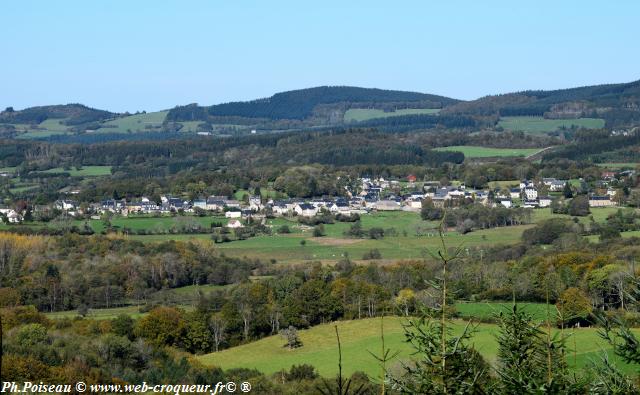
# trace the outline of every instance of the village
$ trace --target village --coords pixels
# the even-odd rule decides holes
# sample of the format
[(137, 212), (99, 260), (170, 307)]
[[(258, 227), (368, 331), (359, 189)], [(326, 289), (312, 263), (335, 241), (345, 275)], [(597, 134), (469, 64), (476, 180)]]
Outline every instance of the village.
[[(242, 200), (233, 199), (226, 196), (211, 196), (190, 200), (163, 194), (157, 202), (145, 196), (138, 199), (107, 199), (97, 203), (79, 202), (73, 199), (74, 191), (48, 206), (34, 206), (33, 211), (53, 209), (72, 217), (98, 219), (106, 214), (126, 217), (139, 215), (150, 216), (169, 215), (173, 213), (205, 215), (215, 213), (222, 214), (229, 219), (227, 227), (234, 228), (243, 226), (242, 220), (259, 220), (266, 217), (313, 217), (323, 213), (347, 216), (368, 214), (375, 211), (403, 211), (420, 213), (425, 201), (437, 208), (454, 208), (465, 204), (476, 203), (492, 207), (502, 206), (508, 208), (549, 208), (553, 202), (577, 193), (587, 194), (589, 207), (608, 207), (622, 205), (620, 181), (635, 174), (633, 169), (619, 172), (603, 171), (601, 179), (589, 185), (582, 180), (564, 180), (553, 178), (543, 178), (535, 180), (523, 180), (518, 183), (501, 182), (492, 188), (480, 189), (468, 188), (462, 183), (453, 181), (444, 186), (442, 181), (419, 181), (412, 174), (401, 180), (389, 180), (381, 177), (375, 178), (364, 177), (357, 180), (356, 187), (345, 187), (344, 196), (325, 196), (306, 199), (296, 198), (276, 199), (255, 195), (245, 195)], [(5, 223), (14, 224), (23, 222), (29, 208), (22, 209), (3, 207), (0, 211)]]

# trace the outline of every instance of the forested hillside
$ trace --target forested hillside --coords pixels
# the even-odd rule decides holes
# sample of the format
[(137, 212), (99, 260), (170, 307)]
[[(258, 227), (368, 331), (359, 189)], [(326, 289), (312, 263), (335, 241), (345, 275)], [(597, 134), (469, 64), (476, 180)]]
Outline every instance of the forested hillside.
[(599, 85), (547, 91), (527, 91), (484, 97), (470, 102), (460, 102), (444, 110), (449, 113), (462, 113), (472, 115), (528, 116), (544, 116), (549, 118), (594, 117), (605, 117), (608, 126), (613, 126), (630, 121), (640, 120), (640, 81), (627, 83)]
[(69, 104), (65, 105), (52, 105), (48, 106), (32, 107), (17, 111), (10, 107), (0, 113), (0, 123), (21, 124), (38, 124), (48, 119), (63, 119), (63, 123), (67, 125), (75, 125), (92, 122), (96, 122), (114, 117), (116, 114), (107, 111), (91, 108), (81, 104)]
[(318, 87), (278, 93), (270, 97), (246, 102), (233, 102), (205, 107), (194, 105), (176, 107), (169, 112), (167, 119), (171, 121), (179, 121), (206, 120), (210, 117), (221, 116), (235, 116), (251, 118), (264, 118), (273, 120), (282, 119), (296, 119), (301, 120), (311, 116), (315, 107), (322, 104), (333, 104), (337, 103), (356, 104), (366, 107), (371, 106), (376, 107), (389, 102), (399, 103), (406, 102), (414, 104), (418, 103), (425, 108), (440, 108), (457, 102), (457, 100), (440, 96), (413, 92), (409, 92), (341, 86), (337, 87), (323, 86)]

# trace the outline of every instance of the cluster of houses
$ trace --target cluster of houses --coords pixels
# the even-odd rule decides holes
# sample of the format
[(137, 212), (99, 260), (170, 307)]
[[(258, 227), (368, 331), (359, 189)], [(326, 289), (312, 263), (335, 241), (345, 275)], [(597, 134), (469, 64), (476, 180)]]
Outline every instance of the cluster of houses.
[[(135, 214), (162, 214), (179, 211), (192, 212), (199, 210), (218, 212), (224, 212), (227, 218), (244, 218), (268, 211), (275, 216), (284, 216), (295, 215), (305, 217), (313, 217), (324, 211), (342, 215), (365, 214), (373, 210), (378, 211), (420, 211), (424, 199), (429, 199), (437, 207), (453, 206), (456, 200), (469, 200), (486, 205), (501, 205), (508, 208), (514, 207), (539, 208), (550, 207), (553, 198), (540, 192), (560, 192), (565, 188), (566, 180), (558, 180), (554, 178), (545, 178), (536, 184), (530, 180), (522, 180), (519, 185), (508, 190), (482, 190), (467, 188), (463, 185), (453, 186), (441, 186), (439, 182), (425, 182), (422, 188), (405, 194), (382, 194), (393, 188), (398, 181), (389, 181), (381, 178), (375, 179), (363, 178), (358, 192), (347, 190), (347, 197), (326, 197), (310, 199), (263, 200), (260, 196), (250, 196), (247, 203), (221, 196), (211, 196), (190, 201), (170, 196), (162, 196), (159, 204), (147, 198), (131, 201), (110, 199), (88, 206), (89, 211), (98, 215), (108, 212), (124, 215)], [(606, 195), (590, 195), (589, 203), (592, 207), (613, 206), (614, 202), (615, 190), (609, 188)], [(77, 202), (70, 200), (58, 200), (55, 207), (72, 214), (80, 212)], [(409, 185), (414, 184), (410, 179)]]
[[(551, 206), (552, 198), (549, 194), (557, 195), (564, 190), (568, 181), (551, 178), (544, 178), (539, 181), (523, 180), (518, 185), (508, 189), (483, 190), (468, 188), (464, 185), (444, 186), (435, 181), (421, 183), (421, 188), (417, 186), (415, 176), (408, 176), (406, 186), (401, 186), (399, 181), (380, 178), (361, 178), (356, 189), (347, 188), (345, 197), (327, 197), (308, 199), (264, 200), (259, 196), (250, 196), (248, 200), (243, 202), (223, 196), (213, 196), (192, 200), (187, 200), (169, 195), (161, 196), (159, 203), (145, 197), (132, 201), (122, 199), (108, 199), (101, 202), (80, 206), (78, 202), (68, 199), (56, 200), (54, 207), (73, 216), (89, 214), (98, 219), (103, 213), (112, 213), (127, 216), (131, 214), (163, 214), (182, 211), (189, 213), (201, 210), (213, 212), (224, 212), (226, 217), (230, 218), (229, 227), (242, 227), (241, 219), (251, 217), (256, 218), (264, 217), (267, 213), (277, 216), (290, 216), (313, 217), (322, 212), (345, 215), (364, 214), (374, 211), (420, 211), (425, 199), (429, 199), (435, 207), (455, 206), (457, 201), (465, 200), (487, 205), (508, 207), (543, 208)], [(589, 195), (589, 206), (594, 207), (616, 206), (616, 190), (609, 185), (620, 173), (605, 171), (602, 175), (602, 179), (596, 183), (596, 189), (607, 193)], [(0, 214), (4, 215), (8, 222), (17, 223), (23, 221), (22, 214), (8, 208), (0, 208)], [(389, 191), (407, 190), (407, 186), (415, 191), (402, 194), (390, 194)]]

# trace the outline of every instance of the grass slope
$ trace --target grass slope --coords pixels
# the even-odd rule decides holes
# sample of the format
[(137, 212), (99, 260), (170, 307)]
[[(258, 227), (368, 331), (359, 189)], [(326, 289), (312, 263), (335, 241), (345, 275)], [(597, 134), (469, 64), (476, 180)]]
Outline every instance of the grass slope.
[[(135, 319), (142, 317), (145, 313), (140, 313), (138, 306), (126, 306), (126, 307), (95, 309), (90, 309), (86, 317), (91, 319), (102, 320), (112, 319), (122, 314), (128, 315)], [(77, 310), (70, 311), (66, 311), (49, 313), (45, 315), (50, 319), (62, 319), (67, 318), (72, 319), (79, 316)]]
[(396, 116), (428, 114), (438, 114), (441, 109), (401, 109), (391, 112), (387, 112), (377, 109), (372, 109), (354, 108), (346, 111), (344, 115), (344, 122), (359, 122), (379, 118), (384, 118)]
[(67, 170), (61, 167), (49, 169), (42, 173), (69, 173), (73, 177), (90, 177), (111, 175), (111, 166), (84, 166), (79, 169), (73, 167)]
[(594, 118), (564, 119), (544, 119), (543, 117), (523, 116), (518, 116), (514, 117), (502, 117), (497, 125), (507, 130), (518, 131), (523, 131), (535, 133), (540, 133), (553, 132), (563, 127), (568, 128), (575, 126), (579, 128), (596, 129), (603, 128), (605, 123), (604, 119)]
[[(306, 363), (314, 365), (322, 376), (334, 376), (337, 372), (337, 362), (338, 358), (336, 337), (333, 324), (326, 324), (298, 332), (303, 345), (300, 349), (290, 350), (282, 346), (287, 342), (281, 337), (276, 335), (244, 345), (198, 357), (201, 362), (210, 366), (219, 366), (224, 369), (237, 368), (255, 368), (267, 374), (271, 374), (282, 369), (288, 369), (293, 365)], [(349, 374), (358, 371), (362, 371), (373, 377), (378, 377), (380, 369), (378, 363), (369, 352), (379, 354), (381, 349), (380, 328), (380, 318), (337, 322), (342, 346), (343, 372)], [(576, 345), (575, 362), (573, 351), (568, 354), (569, 366), (583, 367), (605, 350), (611, 354), (610, 349), (598, 336), (596, 329), (583, 328), (575, 331), (575, 343), (572, 337), (567, 343), (570, 350)], [(411, 350), (405, 341), (402, 325), (403, 319), (396, 317), (384, 318), (385, 346), (399, 353), (397, 359), (389, 364), (397, 369), (400, 361), (410, 359)], [(490, 362), (495, 362), (497, 351), (497, 344), (494, 337), (497, 332), (497, 326), (489, 324), (479, 324), (473, 338), (474, 347)], [(455, 333), (459, 334), (466, 322), (456, 320), (453, 324)], [(612, 358), (624, 371), (633, 371), (633, 367), (622, 363), (618, 358)]]
[[(366, 238), (360, 239), (347, 238), (343, 234), (352, 224), (338, 222), (324, 226), (326, 237), (313, 237), (312, 228), (300, 225), (294, 218), (277, 218), (267, 220), (267, 224), (274, 230), (273, 235), (264, 235), (240, 241), (217, 244), (216, 248), (230, 256), (275, 259), (282, 263), (293, 263), (314, 260), (320, 260), (328, 262), (337, 261), (346, 254), (352, 259), (360, 260), (364, 254), (374, 248), (379, 250), (383, 259), (422, 259), (427, 253), (427, 249), (437, 248), (436, 222), (422, 221), (417, 213), (403, 212), (379, 212), (374, 214), (361, 216), (363, 229), (378, 227), (385, 229), (395, 228), (397, 235), (375, 240)], [(513, 244), (519, 242), (523, 231), (534, 225), (522, 225), (474, 231), (463, 235), (453, 231), (446, 232), (447, 242), (456, 245), (463, 243), (464, 247), (481, 246), (491, 246), (499, 244)], [(227, 219), (220, 217), (205, 217), (184, 219), (168, 217), (126, 218), (117, 217), (112, 220), (112, 224), (121, 228), (166, 230), (179, 225), (184, 221), (196, 221), (207, 227), (213, 221), (226, 223)], [(129, 237), (148, 242), (172, 240), (189, 240), (193, 239), (210, 240), (209, 234), (188, 235), (162, 234), (160, 235), (139, 235)], [(590, 215), (578, 219), (584, 223), (589, 222), (592, 215), (596, 222), (603, 223), (609, 215), (615, 213), (619, 208), (593, 208)], [(560, 218), (571, 219), (569, 215), (553, 214), (550, 209), (533, 210), (532, 223), (551, 218)], [(104, 229), (103, 221), (95, 220), (88, 223), (98, 232)], [(288, 225), (291, 234), (279, 234), (275, 232), (281, 225)], [(305, 240), (305, 245), (301, 245), (301, 240)]]
[(466, 158), (477, 158), (500, 157), (518, 157), (529, 156), (541, 150), (538, 148), (495, 148), (475, 146), (450, 146), (448, 147), (439, 147), (434, 150), (441, 151), (455, 151), (462, 152)]
[(124, 117), (105, 122), (101, 128), (97, 131), (104, 133), (115, 133), (140, 132), (148, 131), (147, 126), (152, 127), (156, 127), (161, 126), (165, 119), (168, 111), (162, 111), (158, 112), (154, 112), (142, 114), (137, 114)]

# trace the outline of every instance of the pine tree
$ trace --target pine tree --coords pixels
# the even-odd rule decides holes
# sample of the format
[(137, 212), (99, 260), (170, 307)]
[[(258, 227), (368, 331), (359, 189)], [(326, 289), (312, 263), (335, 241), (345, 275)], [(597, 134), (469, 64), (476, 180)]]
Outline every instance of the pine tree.
[(459, 257), (461, 249), (457, 248), (453, 253), (449, 253), (444, 238), (445, 213), (440, 224), (439, 233), (442, 247), (432, 256), (442, 262), (442, 277), (431, 285), (439, 291), (440, 305), (432, 309), (424, 308), (420, 318), (409, 320), (404, 327), (406, 340), (414, 350), (415, 359), (403, 365), (402, 375), (391, 377), (393, 388), (405, 394), (484, 394), (489, 383), (488, 365), (470, 343), (474, 327), (469, 322), (460, 336), (455, 336), (447, 316), (447, 303), (450, 292), (447, 287), (447, 266)]

